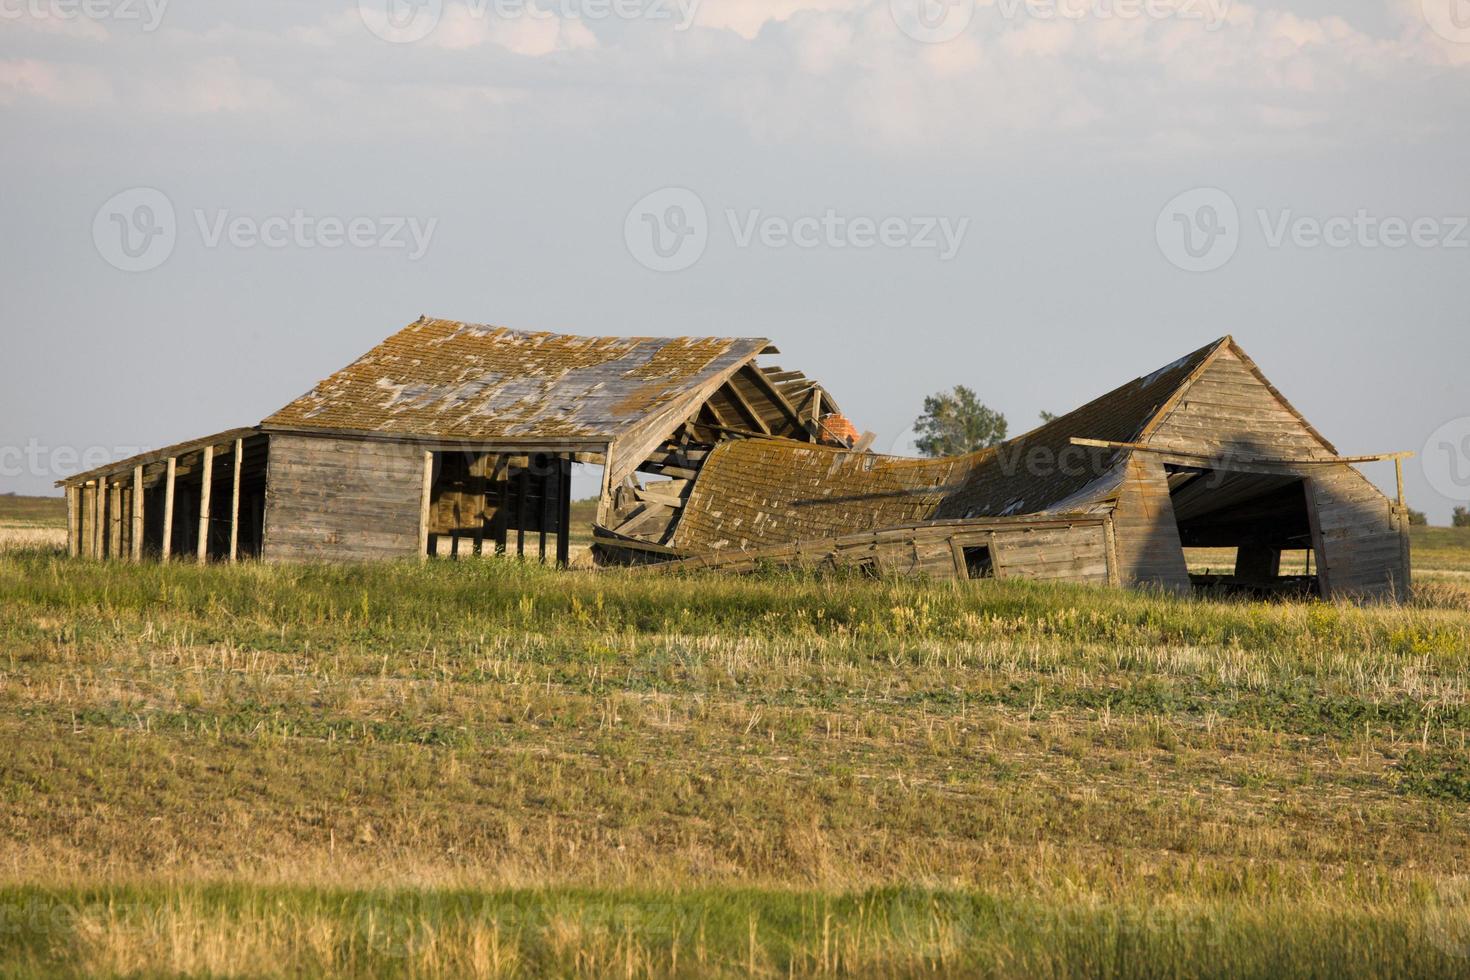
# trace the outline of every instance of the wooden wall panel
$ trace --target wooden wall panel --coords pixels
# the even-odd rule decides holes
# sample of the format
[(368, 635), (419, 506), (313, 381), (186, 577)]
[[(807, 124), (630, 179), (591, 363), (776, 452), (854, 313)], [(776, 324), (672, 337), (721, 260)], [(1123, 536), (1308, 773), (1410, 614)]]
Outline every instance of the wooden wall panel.
[(1017, 522), (988, 524), (980, 522), (952, 522), (887, 529), (835, 538), (817, 539), (744, 551), (730, 549), (650, 568), (709, 567), (734, 572), (748, 571), (762, 564), (852, 567), (871, 565), (876, 572), (944, 579), (965, 577), (955, 550), (973, 546), (990, 546), (997, 577), (1108, 584), (1110, 576), (1106, 530), (1102, 520), (1071, 525), (1043, 520), (1038, 526), (1028, 527)]
[(1152, 435), (1151, 445), (1208, 454), (1259, 456), (1278, 458), (1327, 458), (1333, 455), (1277, 396), (1228, 348), (1214, 359)]
[(1114, 518), (1114, 530), (1119, 578), (1122, 584), (1134, 586), (1157, 586), (1169, 591), (1187, 592), (1191, 587), (1164, 466), (1156, 457), (1141, 453), (1131, 456)]
[(324, 437), (275, 434), (270, 436), (263, 558), (268, 561), (315, 560), (359, 560), (414, 556), (418, 549), (423, 476), (421, 448), (406, 444)]
[(1338, 597), (1404, 595), (1410, 582), (1404, 542), (1405, 531), (1389, 500), (1364, 476), (1348, 465), (1314, 467), (1308, 476), (1312, 502), (1319, 528), (1324, 592)]

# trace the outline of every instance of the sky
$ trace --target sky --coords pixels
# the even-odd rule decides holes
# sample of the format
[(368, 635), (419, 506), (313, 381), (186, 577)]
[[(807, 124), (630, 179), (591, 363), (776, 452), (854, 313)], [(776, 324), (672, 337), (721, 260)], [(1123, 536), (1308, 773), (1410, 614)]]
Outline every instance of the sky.
[[(965, 383), (1024, 432), (1042, 411), (1063, 412), (1228, 333), (1342, 453), (1419, 452), (1405, 468), (1410, 503), (1442, 524), (1470, 490), (1470, 0), (368, 0), (226, 3), (198, 0), (0, 0), (0, 332), (0, 492), (55, 493), (53, 481), (87, 466), (263, 418), (419, 315), (582, 334), (764, 336), (783, 351), (771, 361), (819, 378), (880, 451), (912, 452), (912, 423), (926, 394)], [(1376, 462), (1364, 472), (1388, 489), (1394, 467)]]

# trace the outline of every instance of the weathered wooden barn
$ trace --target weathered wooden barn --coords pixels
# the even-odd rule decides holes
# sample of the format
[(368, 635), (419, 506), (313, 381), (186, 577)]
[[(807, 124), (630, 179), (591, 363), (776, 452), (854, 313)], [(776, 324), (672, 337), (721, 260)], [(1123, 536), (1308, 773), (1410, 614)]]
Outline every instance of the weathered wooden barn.
[[(666, 544), (677, 565), (737, 569), (762, 563), (841, 564), (942, 578), (1019, 577), (1158, 587), (1183, 592), (1195, 585), (1330, 595), (1392, 596), (1410, 585), (1408, 514), (1402, 495), (1390, 502), (1353, 464), (1408, 455), (1345, 458), (1287, 402), (1229, 336), (1005, 444), (964, 457), (930, 460), (901, 459), (773, 440), (731, 442), (713, 449)], [(1190, 575), (1186, 549), (1233, 549), (1233, 567), (1219, 575)], [(1304, 568), (1283, 573), (1283, 555), (1298, 555)]]
[[(259, 424), (176, 445), (67, 479), (71, 552), (91, 557), (300, 560), (506, 553), (568, 561), (571, 466), (578, 462), (603, 465), (593, 550), (601, 562), (739, 570), (765, 563), (848, 565), (867, 570), (957, 578), (1019, 577), (1186, 589), (1202, 584), (1330, 595), (1393, 595), (1410, 583), (1407, 507), (1384, 497), (1353, 465), (1385, 457), (1342, 457), (1279, 393), (1231, 338), (1224, 338), (1010, 442), (962, 458), (910, 459), (873, 455), (823, 387), (799, 373), (757, 363), (775, 349), (763, 338), (586, 338), (421, 318)], [(1189, 573), (1188, 548), (1230, 549), (1234, 567), (1207, 578)]]
[[(576, 461), (604, 466), (599, 524), (637, 512), (632, 531), (658, 536), (708, 449), (727, 439), (755, 437), (849, 445), (843, 420), (827, 392), (799, 372), (758, 365), (759, 356), (777, 352), (764, 338), (592, 338), (540, 333), (421, 318), (260, 423), (168, 447), (58, 481), (68, 492), (70, 551), (88, 557), (217, 560), (352, 560), (494, 551), (568, 560), (571, 467)], [(632, 491), (624, 483), (637, 473), (662, 475), (658, 489)]]

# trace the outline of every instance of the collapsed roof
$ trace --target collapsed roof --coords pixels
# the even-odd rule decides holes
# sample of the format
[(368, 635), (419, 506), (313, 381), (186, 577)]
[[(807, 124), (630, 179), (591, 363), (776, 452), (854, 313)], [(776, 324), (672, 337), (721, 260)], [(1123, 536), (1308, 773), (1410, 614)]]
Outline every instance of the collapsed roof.
[(965, 456), (935, 459), (913, 459), (852, 452), (779, 440), (739, 440), (716, 446), (702, 467), (668, 545), (679, 553), (698, 554), (730, 547), (754, 548), (933, 520), (1088, 512), (1116, 500), (1123, 479), (1127, 450), (1077, 447), (1074, 438), (1124, 444), (1143, 441), (1211, 362), (1227, 352), (1258, 378), (1307, 429), (1311, 448), (1330, 455), (1336, 451), (1288, 405), (1229, 336), (1225, 337), (1015, 439)]

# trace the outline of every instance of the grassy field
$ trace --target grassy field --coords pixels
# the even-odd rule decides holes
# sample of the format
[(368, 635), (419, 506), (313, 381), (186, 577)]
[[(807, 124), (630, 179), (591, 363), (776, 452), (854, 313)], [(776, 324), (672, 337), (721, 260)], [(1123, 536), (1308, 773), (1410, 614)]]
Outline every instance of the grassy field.
[(488, 975), (917, 974), (1028, 976), (1441, 974), (1470, 970), (1470, 766), (1466, 766), (1470, 606), (1441, 593), (1431, 609), (1213, 603), (1002, 582), (973, 587), (790, 577), (655, 579), (624, 574), (561, 574), (499, 562), (330, 568), (105, 566), (24, 550), (0, 558), (0, 799), (0, 971), (8, 975)]
[[(1409, 607), (1226, 603), (996, 581), (972, 586), (768, 574), (741, 579), (561, 573), (499, 561), (340, 567), (104, 566), (28, 547), (0, 555), (0, 872), (0, 973), (7, 976), (262, 975), (616, 975), (1417, 976), (1470, 973), (1470, 591), (1440, 582)], [(1458, 537), (1435, 540), (1451, 567)]]

